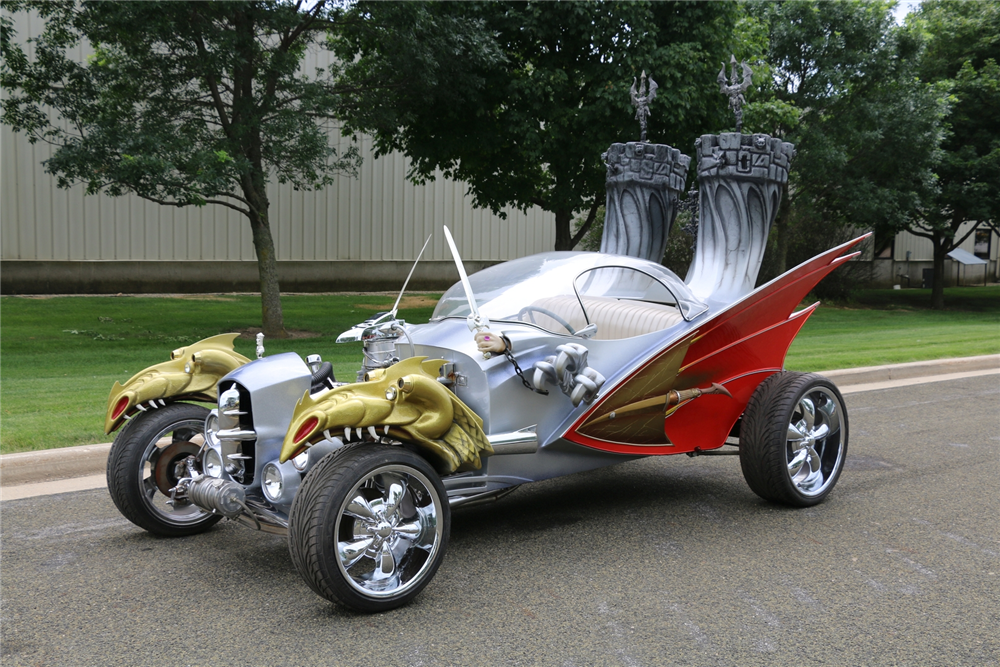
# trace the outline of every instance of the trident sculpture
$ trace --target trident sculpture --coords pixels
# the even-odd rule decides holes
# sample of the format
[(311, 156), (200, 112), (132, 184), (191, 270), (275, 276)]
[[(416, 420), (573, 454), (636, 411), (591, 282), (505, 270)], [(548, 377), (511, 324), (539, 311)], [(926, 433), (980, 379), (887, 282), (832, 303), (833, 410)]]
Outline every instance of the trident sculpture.
[(742, 70), (742, 82), (738, 83), (737, 74), (737, 62), (734, 55), (731, 55), (731, 75), (727, 82), (726, 73), (726, 67), (724, 62), (717, 79), (720, 85), (720, 91), (729, 97), (729, 107), (734, 112), (736, 119), (736, 133), (742, 133), (742, 121), (743, 115), (742, 106), (746, 101), (743, 94), (748, 89), (752, 82), (752, 71), (745, 61), (741, 62)]
[(630, 92), (632, 105), (636, 107), (636, 114), (635, 118), (640, 121), (641, 133), (640, 142), (646, 142), (647, 122), (648, 116), (650, 115), (649, 104), (655, 97), (658, 86), (651, 76), (649, 79), (649, 86), (647, 94), (647, 77), (644, 70), (641, 75), (641, 81), (638, 92), (636, 88), (636, 80), (634, 77)]
[(635, 117), (641, 124), (641, 137), (638, 142), (614, 143), (602, 157), (607, 167), (605, 221), (600, 252), (626, 255), (658, 262), (662, 259), (671, 227), (675, 219), (677, 195), (683, 191), (691, 159), (669, 145), (647, 143), (647, 120), (650, 113), (649, 104), (656, 96), (657, 83), (643, 71), (640, 85), (634, 78), (630, 91), (631, 100), (636, 109)]

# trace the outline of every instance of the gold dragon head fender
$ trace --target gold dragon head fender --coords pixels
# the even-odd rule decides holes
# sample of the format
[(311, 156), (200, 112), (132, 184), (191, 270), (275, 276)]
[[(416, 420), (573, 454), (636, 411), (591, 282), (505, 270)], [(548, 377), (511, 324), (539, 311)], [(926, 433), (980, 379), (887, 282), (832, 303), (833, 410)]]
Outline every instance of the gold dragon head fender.
[(104, 432), (109, 434), (118, 428), (128, 415), (143, 403), (179, 396), (194, 396), (212, 400), (217, 398), (216, 384), (223, 376), (251, 361), (234, 350), (234, 341), (240, 334), (230, 333), (213, 336), (172, 351), (170, 360), (147, 368), (132, 376), (124, 385), (115, 382), (108, 399)]
[(494, 453), (482, 429), (482, 420), (452, 392), (437, 381), (437, 373), (445, 360), (414, 357), (402, 361), (377, 374), (371, 374), (368, 381), (338, 387), (312, 396), (307, 392), (297, 404), (281, 450), (280, 462), (287, 461), (317, 442), (329, 437), (343, 437), (345, 441), (362, 438), (366, 434), (373, 440), (388, 438), (416, 445), (443, 474), (481, 467), (481, 457)]

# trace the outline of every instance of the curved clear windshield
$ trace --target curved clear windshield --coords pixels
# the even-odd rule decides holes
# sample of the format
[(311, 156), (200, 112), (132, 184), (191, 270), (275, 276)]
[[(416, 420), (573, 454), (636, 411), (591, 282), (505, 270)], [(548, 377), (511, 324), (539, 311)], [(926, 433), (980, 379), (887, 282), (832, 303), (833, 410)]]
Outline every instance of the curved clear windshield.
[[(631, 257), (585, 252), (549, 252), (509, 261), (473, 274), (469, 279), (481, 314), (493, 321), (528, 322), (555, 333), (576, 334), (590, 325), (597, 325), (597, 338), (624, 338), (665, 328), (683, 320), (690, 320), (707, 310), (707, 305), (699, 300), (675, 274), (659, 264)], [(457, 282), (440, 299), (431, 319), (467, 317), (471, 312), (462, 284)]]

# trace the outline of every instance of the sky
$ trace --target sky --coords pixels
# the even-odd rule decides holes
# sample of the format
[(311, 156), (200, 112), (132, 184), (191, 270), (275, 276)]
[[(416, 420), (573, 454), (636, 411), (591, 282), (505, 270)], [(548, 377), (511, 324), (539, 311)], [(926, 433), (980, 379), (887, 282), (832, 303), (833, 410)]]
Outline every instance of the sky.
[(906, 15), (912, 11), (916, 10), (920, 3), (916, 0), (900, 0), (897, 5), (894, 11), (894, 17), (897, 24), (902, 24)]

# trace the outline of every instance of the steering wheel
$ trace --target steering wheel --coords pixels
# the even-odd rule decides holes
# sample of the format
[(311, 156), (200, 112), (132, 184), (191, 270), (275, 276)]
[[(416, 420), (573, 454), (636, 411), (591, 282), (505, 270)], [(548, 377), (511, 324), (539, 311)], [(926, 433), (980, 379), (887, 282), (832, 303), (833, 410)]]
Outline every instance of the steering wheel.
[(550, 310), (536, 306), (526, 306), (519, 311), (518, 316), (519, 320), (524, 321), (523, 316), (527, 314), (531, 323), (538, 324), (529, 313), (537, 312), (546, 316), (554, 320), (564, 327), (571, 335), (576, 335), (576, 330), (563, 318)]

